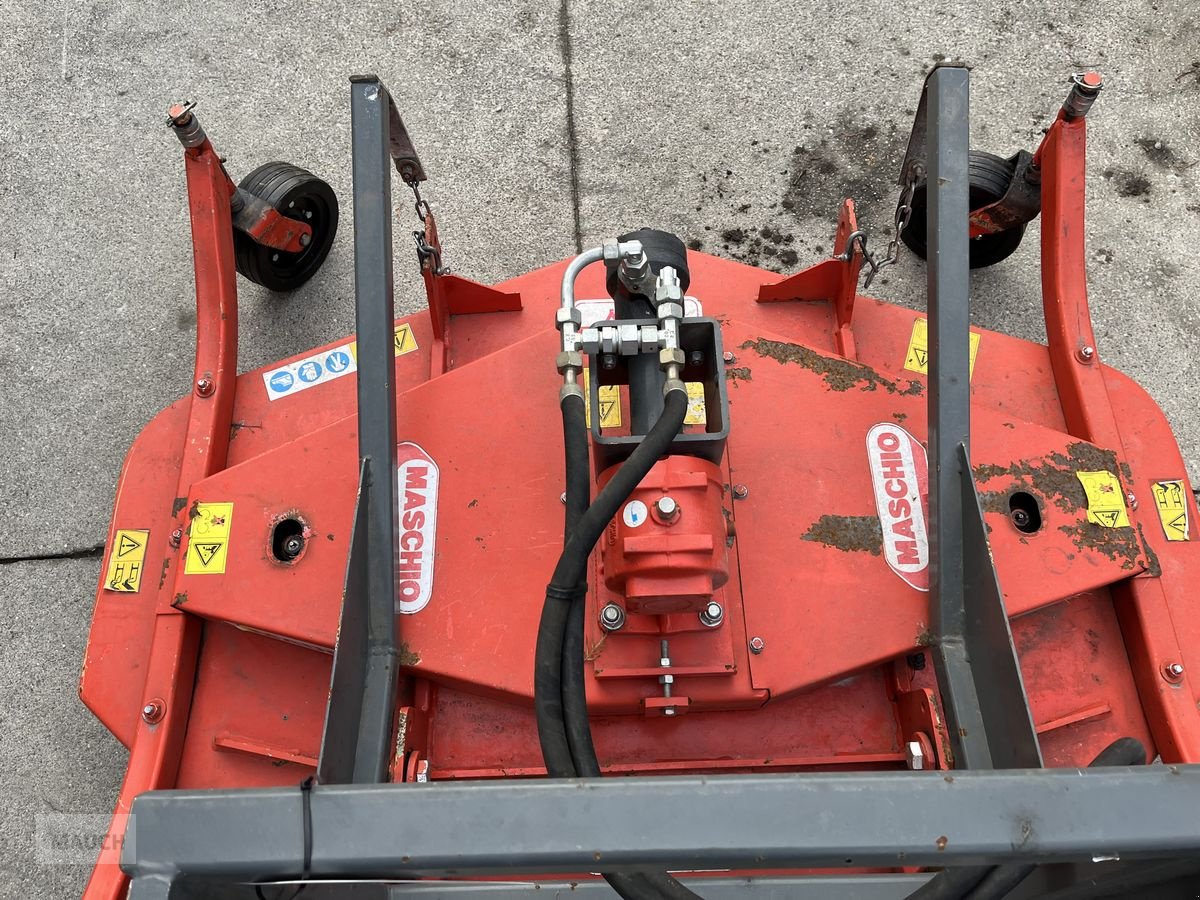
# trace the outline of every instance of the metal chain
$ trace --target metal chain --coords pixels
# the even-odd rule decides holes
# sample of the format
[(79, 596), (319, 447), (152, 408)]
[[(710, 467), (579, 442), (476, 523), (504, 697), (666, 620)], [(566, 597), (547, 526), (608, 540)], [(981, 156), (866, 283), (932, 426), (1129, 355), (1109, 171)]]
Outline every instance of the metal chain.
[[(442, 265), (442, 260), (440, 250), (429, 244), (425, 235), (425, 229), (412, 231), (416, 247), (419, 263), (422, 267), (425, 261), (432, 258), (433, 262), (433, 273), (439, 275), (450, 273), (449, 268)], [(420, 221), (424, 226), (432, 215), (432, 211), (428, 202), (421, 197), (418, 182), (414, 180), (407, 183), (413, 192), (415, 200), (415, 210)]]
[(848, 262), (852, 257), (856, 243), (863, 256), (866, 272), (862, 289), (867, 290), (874, 279), (882, 269), (895, 264), (899, 258), (900, 235), (908, 225), (912, 214), (912, 202), (920, 172), (919, 168), (914, 167), (910, 173), (899, 199), (894, 218), (894, 230), (882, 257), (878, 257), (867, 248), (867, 232), (859, 230), (848, 235), (844, 252), (837, 258)]

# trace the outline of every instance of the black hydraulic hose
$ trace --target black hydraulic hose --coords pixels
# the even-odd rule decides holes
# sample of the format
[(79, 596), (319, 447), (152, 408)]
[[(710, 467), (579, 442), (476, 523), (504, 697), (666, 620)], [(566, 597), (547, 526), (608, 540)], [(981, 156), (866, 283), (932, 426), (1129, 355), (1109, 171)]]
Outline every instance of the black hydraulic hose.
[[(994, 866), (967, 866), (943, 870), (910, 896), (906, 900), (999, 900), (1007, 895), (1037, 868), (1036, 864), (1008, 863)], [(1145, 763), (1146, 751), (1141, 742), (1131, 737), (1122, 737), (1110, 744), (1093, 759), (1088, 768), (1115, 766), (1141, 765)]]
[[(535, 657), (535, 702), (540, 738), (548, 772), (555, 777), (600, 776), (587, 715), (584, 676), (584, 598), (586, 594), (586, 565), (591, 549), (627, 497), (669, 447), (682, 426), (687, 404), (682, 392), (672, 392), (662, 417), (599, 497), (591, 510), (588, 505), (589, 484), (586, 426), (582, 399), (574, 396), (565, 397), (562, 404), (567, 475), (564, 550), (547, 593)], [(628, 900), (700, 900), (696, 895), (668, 874), (613, 874), (604, 876), (617, 893)], [(550, 659), (558, 663), (559, 695), (548, 694), (554, 679)], [(549, 649), (557, 636), (560, 640), (558, 655), (549, 657)], [(567, 589), (567, 578), (577, 571), (573, 589)]]

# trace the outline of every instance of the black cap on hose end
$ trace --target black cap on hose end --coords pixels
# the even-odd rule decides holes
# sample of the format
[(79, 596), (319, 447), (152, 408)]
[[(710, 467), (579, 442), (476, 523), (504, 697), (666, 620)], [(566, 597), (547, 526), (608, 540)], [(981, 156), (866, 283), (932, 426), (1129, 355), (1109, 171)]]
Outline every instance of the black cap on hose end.
[[(650, 228), (644, 228), (618, 236), (619, 241), (637, 240), (641, 242), (652, 271), (657, 275), (664, 266), (671, 266), (676, 270), (682, 291), (686, 292), (690, 284), (690, 274), (687, 261), (687, 250), (682, 240), (674, 234)], [(623, 302), (628, 303), (632, 298), (626, 288), (618, 281), (618, 260), (606, 260), (606, 289), (617, 305), (617, 318), (636, 318), (653, 316), (652, 305), (653, 298), (645, 298), (651, 302), (651, 310), (645, 309), (643, 304), (634, 304), (643, 308), (624, 313), (621, 308)]]

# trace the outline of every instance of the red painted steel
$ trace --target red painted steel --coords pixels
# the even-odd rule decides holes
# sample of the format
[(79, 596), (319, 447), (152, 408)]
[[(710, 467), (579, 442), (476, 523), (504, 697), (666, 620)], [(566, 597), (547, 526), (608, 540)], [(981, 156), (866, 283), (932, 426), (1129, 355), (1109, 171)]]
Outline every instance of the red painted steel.
[[(888, 567), (866, 435), (882, 423), (926, 440), (925, 375), (906, 366), (919, 313), (854, 293), (862, 254), (854, 247), (848, 259), (828, 259), (790, 278), (691, 252), (691, 294), (722, 323), (731, 434), (719, 467), (671, 458), (638, 490), (648, 508), (664, 488), (683, 492), (678, 524), (651, 523), (648, 567), (608, 550), (594, 554), (587, 607), (587, 687), (599, 759), (608, 774), (903, 767), (910, 740), (945, 767), (947, 744), (934, 677), (919, 655), (928, 640), (928, 595)], [(310, 771), (318, 751), (358, 476), (354, 378), (340, 376), (272, 399), (263, 379), (284, 365), (336, 351), (345, 339), (236, 377), (234, 273), (227, 182), (209, 145), (186, 152), (196, 260), (198, 320), (197, 377), (213, 387), (169, 406), (138, 436), (124, 464), (111, 527), (151, 530), (140, 593), (99, 589), (81, 685), (84, 702), (132, 751), (117, 811), (149, 788), (294, 784)], [(1139, 387), (1101, 362), (1088, 321), (1083, 265), (1083, 122), (1059, 120), (1038, 155), (1043, 169), (1043, 288), (1049, 347), (982, 330), (972, 381), (973, 466), (1042, 750), (1048, 765), (1084, 765), (1114, 738), (1133, 735), (1168, 762), (1200, 760), (1200, 723), (1190, 666), (1200, 664), (1200, 600), (1194, 596), (1198, 540), (1166, 542), (1151, 498), (1154, 481), (1182, 478), (1193, 523), (1197, 512), (1180, 454), (1162, 412)], [(425, 263), (432, 312), (404, 318), (417, 349), (396, 356), (398, 440), (438, 466), (434, 522), (417, 525), (433, 566), (428, 604), (399, 618), (405, 686), (394, 778), (523, 778), (543, 774), (532, 708), (533, 646), (545, 585), (561, 548), (563, 471), (553, 320), (564, 262), (487, 289)], [(681, 610), (661, 615), (632, 611), (619, 633), (601, 630), (598, 611), (642, 579), (678, 569), (711, 586), (688, 587)], [(234, 511), (224, 574), (185, 574), (189, 512), (196, 502), (232, 502)], [(1091, 524), (1078, 471), (1109, 470), (1140, 503), (1129, 503), (1132, 528)], [(271, 533), (284, 518), (301, 522), (305, 549), (292, 563), (275, 558)], [(119, 897), (125, 882), (107, 852), (87, 889), (90, 900)], [(1015, 491), (1034, 498), (1044, 524), (1032, 535), (1015, 528), (1008, 505)], [(602, 267), (592, 266), (578, 279), (579, 298), (605, 298)], [(724, 608), (723, 623), (709, 629), (695, 613), (706, 591)], [(673, 693), (663, 697), (660, 640), (669, 639)], [(855, 225), (849, 203), (839, 219), (837, 254)], [(154, 701), (163, 714), (146, 723), (140, 710)], [(622, 526), (613, 525), (617, 540), (643, 539)], [(657, 584), (635, 596), (661, 597), (669, 590)], [(1175, 661), (1186, 674), (1165, 677)]]

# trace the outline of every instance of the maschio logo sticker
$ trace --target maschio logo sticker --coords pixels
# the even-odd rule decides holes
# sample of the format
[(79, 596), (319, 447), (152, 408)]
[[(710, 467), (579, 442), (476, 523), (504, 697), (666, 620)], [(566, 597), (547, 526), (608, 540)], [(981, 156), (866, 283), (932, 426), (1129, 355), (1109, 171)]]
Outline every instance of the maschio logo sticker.
[(440, 473), (437, 465), (423, 449), (414, 443), (401, 443), (397, 445), (398, 473), (397, 487), (398, 493), (397, 504), (400, 527), (396, 574), (397, 600), (396, 611), (405, 614), (413, 614), (425, 608), (431, 597), (434, 573), (438, 492)]
[(924, 591), (929, 589), (929, 547), (924, 500), (928, 495), (928, 466), (926, 452), (922, 444), (905, 430), (894, 424), (882, 423), (870, 428), (867, 437), (867, 449), (878, 515), (881, 525), (884, 556), (890, 568), (913, 588)]

